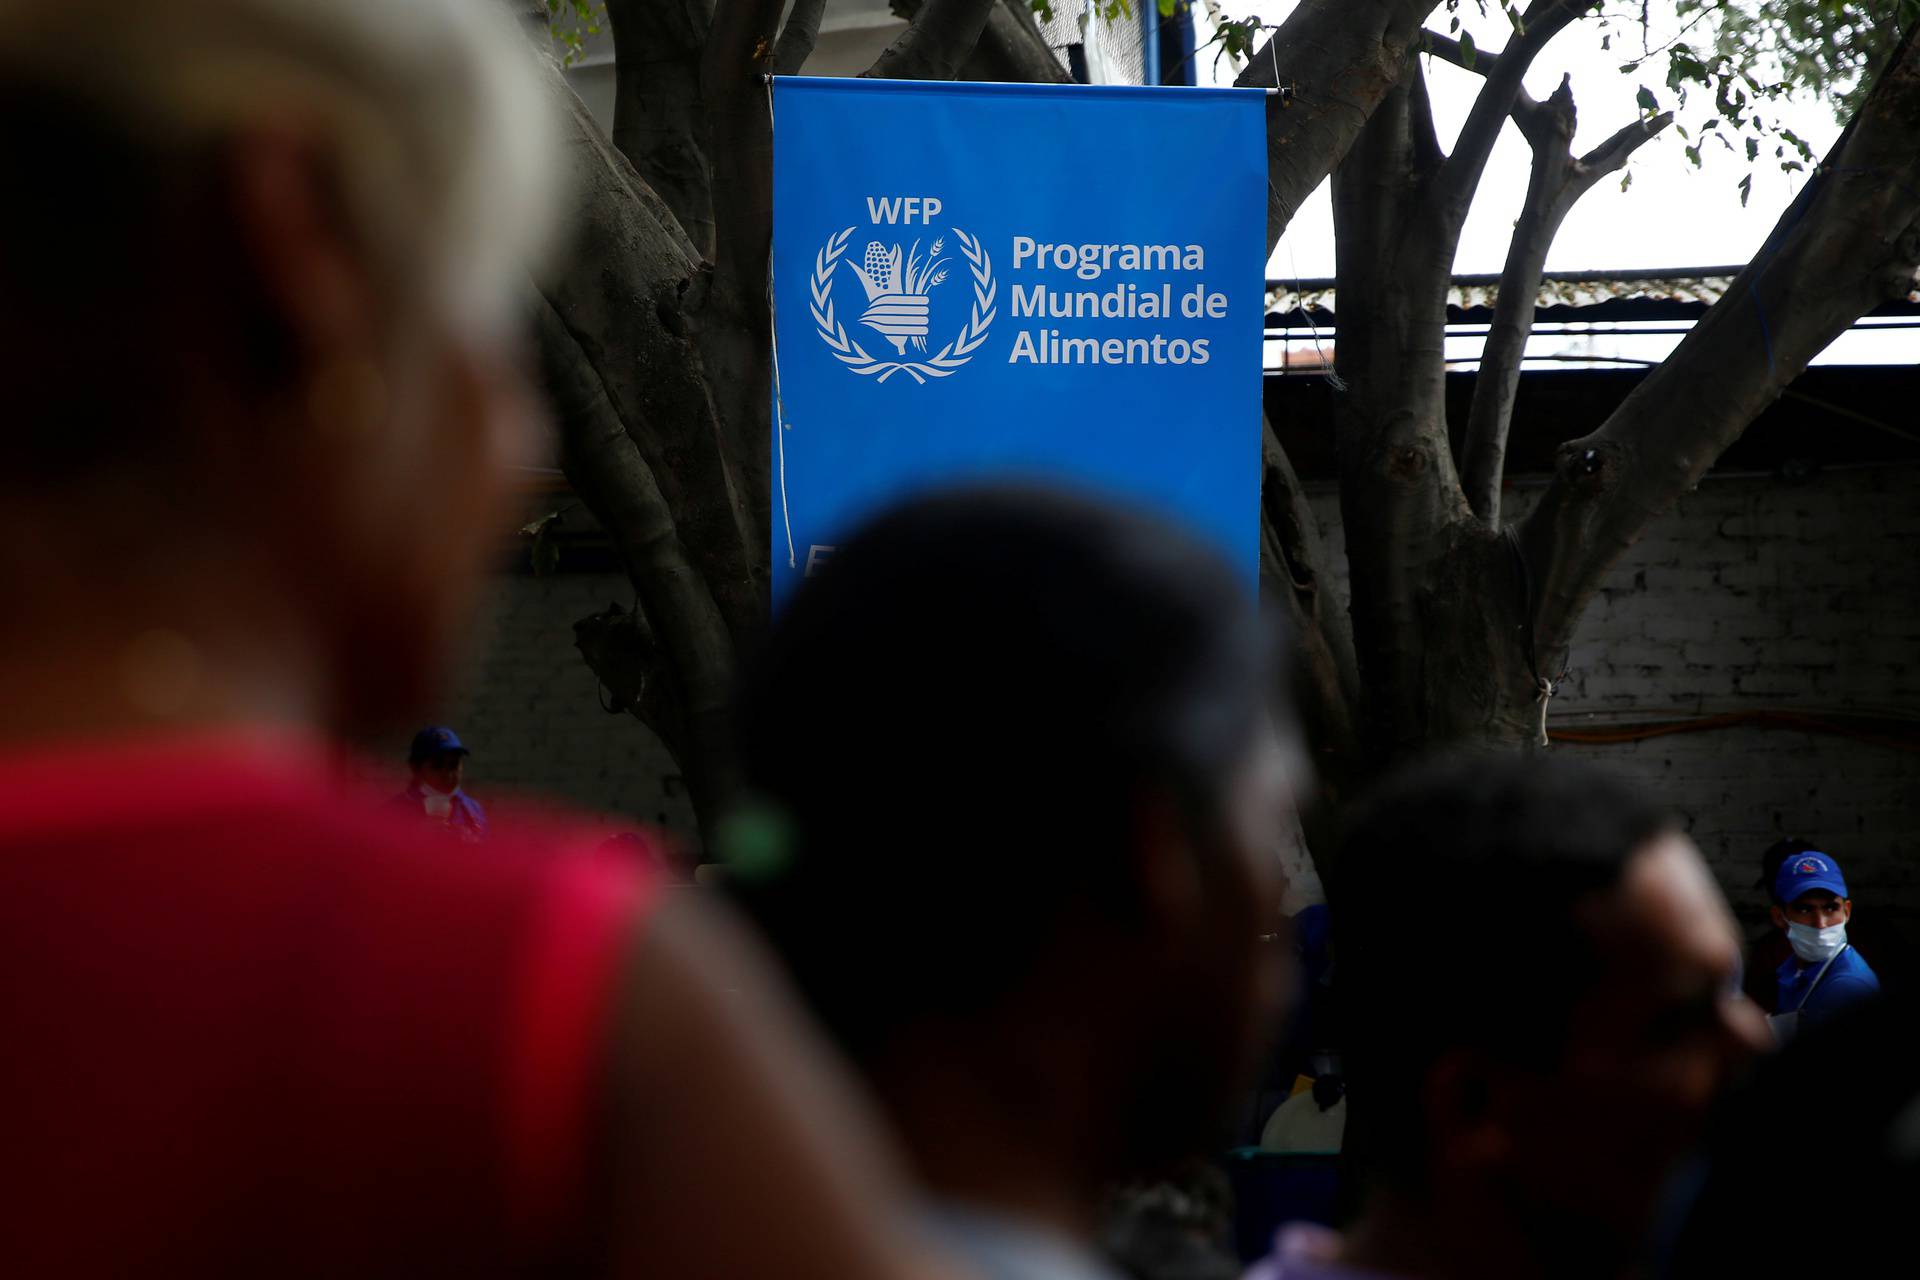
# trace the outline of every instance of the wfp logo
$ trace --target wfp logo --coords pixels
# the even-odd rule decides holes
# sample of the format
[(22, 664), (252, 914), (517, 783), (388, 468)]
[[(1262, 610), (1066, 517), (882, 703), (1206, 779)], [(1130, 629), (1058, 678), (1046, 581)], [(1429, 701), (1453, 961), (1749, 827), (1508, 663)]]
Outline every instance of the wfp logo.
[[(970, 361), (995, 317), (997, 290), (988, 253), (982, 243), (955, 226), (938, 233), (932, 224), (943, 203), (932, 197), (870, 197), (868, 238), (857, 259), (846, 256), (857, 227), (849, 227), (830, 238), (817, 254), (810, 282), (811, 312), (818, 332), (837, 360), (853, 372), (883, 382), (902, 372), (923, 386), (929, 378), (946, 378)], [(973, 286), (969, 316), (952, 337), (928, 356), (936, 299), (955, 294), (964, 301), (964, 281), (970, 277)], [(858, 283), (865, 300), (851, 334), (836, 314), (835, 286), (850, 276)], [(918, 221), (928, 234), (898, 238), (891, 227)], [(874, 355), (861, 344), (860, 328), (878, 335)], [(960, 257), (948, 255), (949, 234)]]

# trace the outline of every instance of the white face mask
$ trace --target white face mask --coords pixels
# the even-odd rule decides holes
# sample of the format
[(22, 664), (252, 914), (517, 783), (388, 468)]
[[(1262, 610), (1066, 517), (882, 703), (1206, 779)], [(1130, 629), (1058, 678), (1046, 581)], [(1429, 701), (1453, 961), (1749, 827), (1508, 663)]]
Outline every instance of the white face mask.
[(440, 819), (448, 818), (451, 813), (451, 796), (429, 788), (424, 793), (424, 810), (429, 817)]
[(1822, 928), (1790, 922), (1787, 931), (1790, 944), (1796, 956), (1805, 963), (1822, 963), (1832, 958), (1846, 945), (1846, 927), (1844, 923)]

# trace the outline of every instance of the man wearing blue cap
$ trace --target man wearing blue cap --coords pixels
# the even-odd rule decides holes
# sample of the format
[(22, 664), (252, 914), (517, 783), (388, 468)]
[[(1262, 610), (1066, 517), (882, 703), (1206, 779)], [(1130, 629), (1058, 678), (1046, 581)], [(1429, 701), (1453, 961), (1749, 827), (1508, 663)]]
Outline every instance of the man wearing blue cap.
[(414, 737), (408, 754), (412, 778), (406, 790), (395, 799), (395, 806), (427, 821), (444, 826), (463, 840), (474, 842), (485, 838), (489, 826), (482, 806), (461, 789), (465, 758), (471, 754), (449, 726), (431, 726), (421, 729)]
[(1772, 884), (1772, 920), (1785, 932), (1793, 953), (1778, 969), (1777, 1012), (1769, 1019), (1782, 1042), (1798, 1030), (1801, 1023), (1814, 1026), (1843, 1008), (1879, 993), (1878, 976), (1846, 939), (1851, 903), (1844, 877), (1836, 862), (1825, 852), (1809, 850), (1783, 860)]

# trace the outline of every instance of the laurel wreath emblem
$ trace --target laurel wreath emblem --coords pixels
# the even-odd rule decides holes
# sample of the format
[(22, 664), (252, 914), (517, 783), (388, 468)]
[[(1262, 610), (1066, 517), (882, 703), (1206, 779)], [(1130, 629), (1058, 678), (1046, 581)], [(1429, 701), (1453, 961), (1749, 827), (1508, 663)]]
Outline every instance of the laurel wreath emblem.
[(981, 242), (955, 227), (952, 232), (969, 264), (974, 283), (974, 301), (969, 320), (952, 340), (926, 361), (900, 361), (878, 358), (868, 353), (836, 319), (830, 282), (855, 228), (851, 226), (830, 238), (818, 253), (811, 279), (811, 313), (820, 335), (840, 362), (857, 374), (874, 377), (880, 384), (901, 371), (923, 386), (929, 378), (946, 378), (966, 364), (984, 340), (996, 314), (997, 289), (988, 253)]

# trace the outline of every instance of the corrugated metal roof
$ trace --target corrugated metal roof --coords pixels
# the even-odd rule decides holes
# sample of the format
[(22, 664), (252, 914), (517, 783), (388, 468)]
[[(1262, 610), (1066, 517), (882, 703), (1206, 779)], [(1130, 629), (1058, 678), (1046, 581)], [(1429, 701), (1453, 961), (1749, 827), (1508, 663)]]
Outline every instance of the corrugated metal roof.
[[(1640, 299), (1710, 305), (1719, 300), (1744, 266), (1724, 266), (1643, 271), (1550, 272), (1543, 280), (1535, 301), (1538, 307), (1584, 307), (1617, 300)], [(1334, 280), (1330, 279), (1267, 282), (1267, 312), (1285, 314), (1304, 307), (1327, 312), (1336, 312)], [(1464, 309), (1491, 309), (1498, 295), (1499, 276), (1462, 275), (1454, 278), (1448, 293), (1448, 306)], [(1908, 301), (1920, 302), (1920, 275)]]

